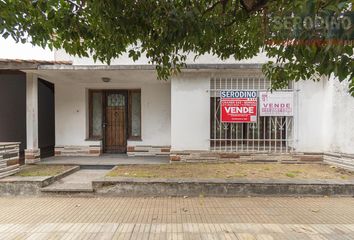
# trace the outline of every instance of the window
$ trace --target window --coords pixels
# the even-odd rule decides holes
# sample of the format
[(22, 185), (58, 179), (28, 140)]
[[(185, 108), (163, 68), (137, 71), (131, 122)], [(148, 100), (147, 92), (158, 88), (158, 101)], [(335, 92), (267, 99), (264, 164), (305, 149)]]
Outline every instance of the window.
[[(107, 99), (105, 96), (105, 90), (89, 90), (89, 139), (98, 140), (103, 138), (104, 136), (103, 126), (105, 109), (104, 106), (124, 106), (124, 99), (120, 99), (118, 95), (110, 94)], [(127, 126), (128, 138), (130, 140), (141, 140), (141, 93), (140, 89), (138, 90), (125, 90), (128, 94), (128, 105), (126, 109), (126, 113), (128, 114), (128, 122)]]
[(103, 113), (103, 98), (102, 91), (98, 90), (90, 90), (89, 95), (89, 124), (90, 128), (89, 131), (89, 135), (90, 139), (101, 139), (102, 137), (102, 131), (103, 131), (102, 127), (103, 123), (102, 119)]
[[(220, 120), (220, 91), (228, 89), (263, 90), (267, 90), (271, 83), (262, 76), (256, 76), (252, 77), (246, 76), (245, 77), (239, 76), (238, 77), (228, 78), (213, 78), (210, 82), (210, 150), (214, 151), (229, 152), (277, 152), (284, 153), (294, 151), (293, 128), (293, 117), (277, 116), (279, 117), (264, 117), (258, 116), (257, 123), (222, 123)], [(292, 91), (293, 87), (289, 86), (287, 90)]]
[(129, 139), (134, 140), (140, 140), (141, 138), (141, 94), (140, 90), (132, 90), (130, 91), (129, 92), (129, 110), (130, 108), (129, 115), (130, 120), (129, 123)]
[(107, 106), (110, 107), (125, 107), (125, 96), (120, 94), (109, 94), (107, 98)]

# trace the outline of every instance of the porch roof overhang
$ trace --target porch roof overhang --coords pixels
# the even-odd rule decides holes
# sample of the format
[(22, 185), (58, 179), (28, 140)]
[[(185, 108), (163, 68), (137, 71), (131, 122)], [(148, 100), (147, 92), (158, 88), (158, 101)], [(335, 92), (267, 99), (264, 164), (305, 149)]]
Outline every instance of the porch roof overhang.
[[(106, 77), (111, 79), (111, 83), (122, 83), (120, 84), (136, 82), (137, 83), (153, 83), (153, 80), (157, 80), (156, 65), (142, 64), (127, 65), (123, 64), (119, 65), (57, 65), (39, 65), (37, 70), (29, 70), (24, 72), (32, 72), (37, 74), (48, 81), (54, 82), (62, 82), (64, 81), (69, 82), (97, 84), (101, 82), (102, 77)], [(233, 74), (243, 72), (248, 72), (250, 71), (261, 75), (262, 64), (237, 64), (221, 63), (213, 64), (188, 64), (183, 68), (181, 69), (182, 73), (206, 74), (205, 77), (215, 73), (224, 74)], [(156, 84), (161, 81), (155, 81)], [(106, 84), (107, 88), (110, 84)]]
[[(156, 70), (156, 65), (151, 64), (113, 65), (75, 65), (70, 61), (58, 61), (36, 60), (12, 59), (0, 59), (0, 70), (60, 70)], [(237, 69), (261, 69), (263, 64), (232, 64), (228, 63), (206, 64), (195, 64), (191, 63), (193, 64), (188, 64), (181, 69), (186, 70), (223, 70), (230, 69), (228, 70)]]
[(67, 61), (55, 61), (37, 60), (33, 60), (13, 59), (0, 59), (0, 70), (38, 70), (42, 65), (49, 66), (58, 66), (71, 65), (72, 63), (73, 62)]
[[(134, 82), (139, 83), (144, 82), (149, 83), (153, 80), (157, 80), (156, 65), (148, 64), (139, 64), (101, 65), (73, 65), (72, 62), (66, 61), (52, 61), (30, 60), (8, 59), (0, 59), (0, 70), (11, 70), (20, 71), (37, 74), (41, 78), (54, 83), (64, 82), (73, 83), (71, 82), (97, 84), (102, 82), (102, 77), (106, 77), (110, 78), (112, 83), (129, 83)], [(209, 63), (197, 64), (191, 63), (182, 68), (182, 73), (196, 73), (201, 74), (220, 73), (224, 74), (249, 71), (261, 73), (262, 63), (249, 64), (251, 63)]]
[[(37, 70), (156, 70), (156, 65), (149, 64), (143, 65), (71, 65), (55, 64), (50, 65), (39, 65)], [(243, 69), (261, 69), (263, 64), (234, 64), (220, 63), (218, 64), (188, 64), (181, 70), (213, 70), (217, 69), (221, 70)]]

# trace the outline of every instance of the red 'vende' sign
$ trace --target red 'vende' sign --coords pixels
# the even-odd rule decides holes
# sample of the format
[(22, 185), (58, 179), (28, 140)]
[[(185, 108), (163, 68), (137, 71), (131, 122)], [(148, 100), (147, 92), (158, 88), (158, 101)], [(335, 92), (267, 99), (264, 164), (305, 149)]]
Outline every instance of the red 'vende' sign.
[(221, 91), (221, 122), (230, 123), (253, 123), (257, 122), (257, 104), (258, 106), (257, 97), (257, 91)]

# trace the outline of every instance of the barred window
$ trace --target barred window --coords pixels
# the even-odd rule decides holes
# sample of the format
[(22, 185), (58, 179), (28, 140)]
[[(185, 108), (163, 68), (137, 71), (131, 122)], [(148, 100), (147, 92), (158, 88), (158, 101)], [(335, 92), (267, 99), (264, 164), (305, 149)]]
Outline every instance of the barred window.
[[(260, 75), (252, 77), (244, 76), (224, 78), (212, 78), (210, 82), (210, 148), (212, 151), (239, 152), (289, 152), (293, 150), (293, 117), (279, 116), (257, 116), (257, 123), (222, 123), (220, 120), (220, 91), (225, 90), (251, 90), (264, 91), (268, 90), (270, 86), (270, 82)], [(288, 88), (281, 91), (294, 91), (291, 83)]]

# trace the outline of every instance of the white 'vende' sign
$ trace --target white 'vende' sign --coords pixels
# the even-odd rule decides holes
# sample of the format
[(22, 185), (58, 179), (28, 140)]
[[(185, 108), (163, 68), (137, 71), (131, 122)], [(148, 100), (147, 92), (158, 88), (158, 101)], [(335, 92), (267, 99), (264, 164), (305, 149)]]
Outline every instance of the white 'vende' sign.
[(260, 104), (260, 116), (293, 116), (294, 114), (294, 96), (293, 92), (272, 92), (266, 91), (264, 92), (259, 92)]

